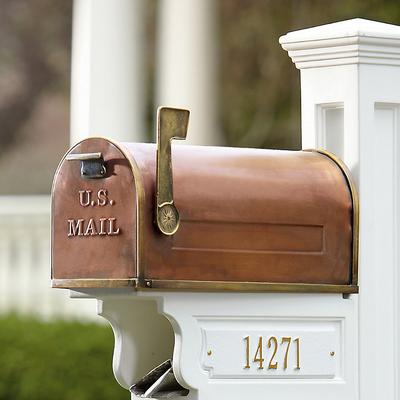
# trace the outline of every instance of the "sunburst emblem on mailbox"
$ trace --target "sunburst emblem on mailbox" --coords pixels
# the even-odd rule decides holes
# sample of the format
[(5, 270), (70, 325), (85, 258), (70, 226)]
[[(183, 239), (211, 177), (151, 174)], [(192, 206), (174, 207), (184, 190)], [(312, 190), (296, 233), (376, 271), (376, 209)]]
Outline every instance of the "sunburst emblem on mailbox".
[(177, 230), (178, 226), (178, 217), (177, 213), (176, 208), (169, 204), (164, 204), (160, 206), (158, 216), (158, 224), (163, 233), (169, 234), (173, 234)]

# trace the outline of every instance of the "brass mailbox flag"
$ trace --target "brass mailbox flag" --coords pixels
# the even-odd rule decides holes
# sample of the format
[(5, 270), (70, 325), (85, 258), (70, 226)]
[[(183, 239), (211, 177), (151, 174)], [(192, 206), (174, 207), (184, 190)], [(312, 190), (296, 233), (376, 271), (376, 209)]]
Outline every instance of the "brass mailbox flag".
[(171, 143), (172, 139), (185, 139), (186, 137), (189, 118), (190, 113), (189, 110), (161, 107), (157, 111), (157, 164), (156, 187), (156, 219), (157, 225), (161, 232), (166, 235), (172, 235), (179, 229), (179, 213), (174, 203), (173, 194), (172, 159), (171, 158)]

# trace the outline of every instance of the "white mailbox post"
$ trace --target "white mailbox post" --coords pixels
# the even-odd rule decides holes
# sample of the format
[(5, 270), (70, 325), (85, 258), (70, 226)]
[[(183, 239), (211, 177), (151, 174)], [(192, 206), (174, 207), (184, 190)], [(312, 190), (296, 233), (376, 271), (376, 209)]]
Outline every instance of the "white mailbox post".
[(116, 335), (113, 368), (118, 383), (128, 389), (158, 364), (171, 357), (176, 380), (189, 391), (188, 395), (175, 398), (214, 400), (227, 399), (235, 400), (264, 398), (321, 400), (357, 400), (398, 399), (399, 371), (399, 280), (397, 251), (398, 239), (398, 127), (400, 104), (400, 27), (361, 20), (352, 20), (286, 34), (280, 41), (301, 71), (303, 148), (323, 147), (341, 156), (351, 169), (358, 183), (361, 203), (360, 268), (360, 295), (303, 293), (245, 293), (178, 291), (135, 291), (131, 289), (86, 289), (72, 292), (72, 297), (98, 298), (98, 313), (110, 322)]
[(400, 56), (400, 27), (361, 19), (355, 19), (290, 33), (279, 40), (301, 72), (302, 131), (303, 147), (323, 147), (337, 154), (351, 169), (354, 177), (358, 182), (360, 201), (360, 288), (358, 311), (359, 395), (360, 400), (399, 399), (400, 368), (399, 294), (400, 282), (398, 250), (399, 246), (399, 166)]

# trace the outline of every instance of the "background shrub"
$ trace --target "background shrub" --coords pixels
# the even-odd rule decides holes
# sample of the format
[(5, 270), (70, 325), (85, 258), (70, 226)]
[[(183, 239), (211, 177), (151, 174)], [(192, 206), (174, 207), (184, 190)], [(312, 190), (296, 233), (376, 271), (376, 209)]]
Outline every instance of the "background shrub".
[(112, 372), (112, 353), (114, 341), (111, 327), (88, 323), (59, 321), (45, 322), (32, 318), (10, 315), (0, 317), (0, 400), (126, 400), (130, 398), (129, 392), (121, 388), (114, 379)]

